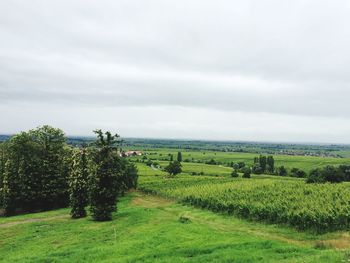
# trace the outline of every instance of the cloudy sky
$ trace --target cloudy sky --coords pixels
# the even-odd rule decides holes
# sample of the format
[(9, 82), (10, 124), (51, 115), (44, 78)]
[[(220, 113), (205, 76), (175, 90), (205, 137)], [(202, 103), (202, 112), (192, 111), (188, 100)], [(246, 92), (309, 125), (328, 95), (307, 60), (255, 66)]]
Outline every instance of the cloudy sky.
[(147, 137), (301, 142), (317, 142), (350, 143), (350, 1), (295, 0), (255, 1), (205, 0), (166, 0), (70, 1), (2, 0), (0, 4), (0, 133), (12, 133), (46, 124), (62, 128), (69, 135), (91, 135), (92, 129), (101, 128), (117, 132), (126, 137)]

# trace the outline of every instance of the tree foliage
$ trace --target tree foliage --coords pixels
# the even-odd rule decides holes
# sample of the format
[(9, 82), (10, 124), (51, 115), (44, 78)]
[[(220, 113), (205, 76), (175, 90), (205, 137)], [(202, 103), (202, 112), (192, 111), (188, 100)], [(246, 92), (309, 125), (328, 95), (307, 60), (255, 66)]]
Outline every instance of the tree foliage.
[(22, 132), (12, 137), (5, 143), (6, 151), (5, 159), (6, 161), (3, 172), (3, 205), (6, 214), (10, 215), (16, 211), (31, 211), (44, 210), (67, 205), (68, 196), (67, 193), (67, 183), (66, 176), (68, 175), (63, 172), (64, 165), (63, 161), (65, 153), (65, 138), (62, 131), (48, 126), (44, 126), (28, 132)]
[(165, 171), (169, 173), (169, 175), (173, 176), (178, 174), (182, 172), (182, 167), (181, 163), (177, 161), (172, 161), (174, 162), (170, 162), (169, 165), (164, 168)]
[(338, 167), (332, 166), (327, 166), (323, 168), (319, 168), (311, 170), (307, 179), (307, 183), (323, 183), (328, 182), (333, 183), (337, 183), (350, 180), (350, 166), (342, 165)]
[(182, 162), (182, 153), (180, 152), (178, 152), (177, 156), (177, 160), (178, 162)]
[(250, 178), (251, 176), (251, 169), (247, 167), (243, 167), (245, 168), (242, 168), (243, 175), (241, 176), (244, 178)]
[(72, 218), (80, 218), (86, 216), (86, 210), (85, 208), (88, 204), (89, 197), (88, 194), (88, 164), (87, 151), (86, 147), (81, 149), (75, 149), (72, 159), (72, 168), (70, 173), (69, 182), (70, 196), (70, 200), (71, 214)]
[(252, 168), (252, 172), (255, 174), (260, 174), (267, 173), (271, 174), (273, 173), (275, 169), (275, 165), (273, 156), (266, 156), (260, 155), (259, 157), (255, 157), (254, 160), (254, 164)]
[(122, 186), (118, 182), (119, 177), (121, 177), (122, 165), (121, 159), (118, 155), (117, 150), (120, 143), (119, 135), (113, 135), (109, 132), (104, 133), (100, 130), (96, 130), (95, 132), (98, 138), (92, 151), (91, 157), (91, 163), (89, 168), (90, 178), (90, 203), (91, 201), (90, 209), (93, 219), (97, 221), (106, 221), (112, 219), (112, 212), (116, 211), (117, 207), (117, 198), (118, 192), (121, 192)]

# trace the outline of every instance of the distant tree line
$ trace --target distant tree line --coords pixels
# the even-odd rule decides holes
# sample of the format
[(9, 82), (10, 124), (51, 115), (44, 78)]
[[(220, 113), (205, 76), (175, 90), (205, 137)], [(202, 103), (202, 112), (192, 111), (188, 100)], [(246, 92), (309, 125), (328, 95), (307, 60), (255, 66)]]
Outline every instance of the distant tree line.
[(345, 181), (349, 182), (350, 180), (350, 166), (348, 165), (341, 165), (337, 167), (333, 166), (327, 166), (323, 168), (319, 168), (311, 170), (307, 178), (307, 183), (323, 183), (327, 182), (334, 183), (345, 182)]
[(86, 208), (89, 204), (92, 217), (96, 220), (110, 220), (112, 212), (116, 210), (116, 199), (128, 189), (137, 187), (137, 171), (135, 166), (119, 156), (118, 149), (120, 142), (117, 135), (113, 135), (108, 132), (96, 131), (97, 141), (88, 146), (78, 147), (69, 146), (66, 142), (66, 138), (62, 130), (47, 126), (43, 126), (36, 129), (14, 135), (8, 140), (0, 144), (0, 206), (8, 216), (17, 213), (43, 211), (70, 205), (72, 209), (71, 214), (73, 218), (86, 217)]

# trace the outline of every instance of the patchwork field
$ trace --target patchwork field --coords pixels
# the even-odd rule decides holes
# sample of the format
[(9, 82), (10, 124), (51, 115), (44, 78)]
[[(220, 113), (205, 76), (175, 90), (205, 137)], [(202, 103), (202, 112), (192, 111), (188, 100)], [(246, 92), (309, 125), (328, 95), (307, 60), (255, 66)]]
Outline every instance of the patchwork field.
[[(130, 192), (120, 199), (117, 212), (113, 214), (113, 222), (95, 222), (88, 218), (74, 220), (69, 217), (69, 209), (23, 215), (6, 218), (0, 217), (0, 262), (348, 262), (350, 258), (350, 235), (348, 231), (350, 227), (350, 183), (307, 185), (303, 179), (265, 175), (253, 175), (251, 179), (235, 178), (230, 177), (232, 169), (223, 165), (213, 165), (191, 162), (183, 162), (183, 172), (172, 179), (160, 168), (147, 166), (143, 163), (137, 162), (139, 174), (139, 191)], [(244, 161), (248, 163), (254, 154), (201, 153), (183, 152), (183, 158), (196, 157), (202, 161), (213, 159), (223, 161)], [(280, 156), (274, 158), (288, 158), (290, 167), (305, 167), (312, 168), (323, 165), (328, 162), (335, 164), (346, 159)], [(147, 154), (163, 168), (168, 164), (167, 158), (168, 152)], [(201, 173), (204, 175), (191, 175)]]
[[(275, 163), (276, 166), (284, 166), (289, 169), (296, 168), (302, 169), (307, 172), (314, 168), (323, 167), (327, 165), (331, 165), (350, 164), (350, 158), (339, 158), (323, 157), (301, 156), (278, 155), (274, 155)], [(192, 163), (198, 161), (205, 162), (209, 161), (213, 159), (224, 164), (234, 162), (234, 163), (241, 162), (245, 162), (248, 166), (253, 164), (254, 157), (258, 156), (258, 154), (247, 153), (225, 152), (203, 151), (195, 151), (181, 150), (183, 160), (187, 160)], [(168, 154), (172, 154), (175, 159), (178, 151), (173, 149), (153, 149), (151, 150), (146, 150), (145, 152), (150, 159), (157, 160), (168, 160), (169, 158)], [(136, 159), (138, 158), (134, 157)]]

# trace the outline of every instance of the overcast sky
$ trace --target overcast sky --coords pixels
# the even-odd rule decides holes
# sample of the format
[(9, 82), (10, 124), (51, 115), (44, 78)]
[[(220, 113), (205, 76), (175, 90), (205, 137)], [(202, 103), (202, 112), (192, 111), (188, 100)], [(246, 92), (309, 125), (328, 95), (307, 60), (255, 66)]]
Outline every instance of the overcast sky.
[(0, 0), (0, 133), (12, 133), (48, 124), (61, 128), (69, 135), (91, 135), (93, 129), (100, 128), (117, 132), (125, 137), (147, 137), (302, 142), (350, 143), (350, 1), (277, 0), (273, 1), (167, 0), (70, 1)]

